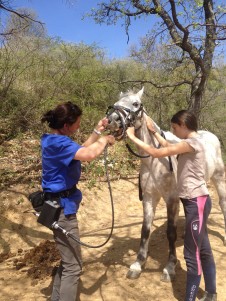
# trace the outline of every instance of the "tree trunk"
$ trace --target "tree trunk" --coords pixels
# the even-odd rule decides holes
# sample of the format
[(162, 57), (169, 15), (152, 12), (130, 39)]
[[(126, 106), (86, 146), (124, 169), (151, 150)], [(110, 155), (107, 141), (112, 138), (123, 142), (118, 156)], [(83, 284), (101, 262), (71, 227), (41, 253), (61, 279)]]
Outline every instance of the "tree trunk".
[(196, 66), (196, 76), (193, 81), (191, 87), (191, 93), (190, 98), (188, 102), (188, 109), (192, 110), (195, 114), (198, 119), (199, 119), (200, 113), (202, 108), (201, 104), (205, 93), (205, 89), (207, 80), (206, 74), (202, 72), (201, 68), (198, 66)]

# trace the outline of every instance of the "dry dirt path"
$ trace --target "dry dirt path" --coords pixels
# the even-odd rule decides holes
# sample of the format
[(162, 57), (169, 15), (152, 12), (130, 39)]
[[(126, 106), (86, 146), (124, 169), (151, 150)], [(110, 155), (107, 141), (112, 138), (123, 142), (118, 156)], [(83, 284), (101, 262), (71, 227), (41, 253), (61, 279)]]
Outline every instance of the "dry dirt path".
[[(176, 300), (183, 301), (186, 271), (183, 256), (183, 241), (182, 237), (184, 220), (182, 206), (180, 210), (180, 218), (178, 222), (178, 230), (177, 253), (179, 262), (177, 266), (177, 275), (174, 283), (165, 283), (160, 281), (162, 269), (167, 259), (166, 218), (166, 209), (162, 200), (157, 208), (150, 244), (148, 260), (140, 277), (136, 280), (130, 280), (125, 277), (129, 266), (135, 259), (139, 244), (142, 215), (142, 205), (138, 199), (137, 186), (137, 179), (133, 180), (121, 180), (112, 182), (113, 195), (115, 207), (115, 226), (112, 238), (105, 246), (99, 249), (90, 249), (83, 247), (84, 272), (81, 278), (81, 288), (80, 301), (163, 301)], [(27, 185), (15, 185), (0, 193), (1, 200), (0, 219), (0, 251), (1, 255), (0, 264), (0, 301), (16, 301), (41, 301), (48, 300), (51, 292), (52, 279), (50, 275), (52, 267), (56, 265), (58, 255), (55, 251), (50, 230), (38, 224), (35, 217), (30, 214), (20, 213), (30, 207), (25, 196), (29, 190)], [(91, 189), (83, 188), (84, 194), (84, 199), (80, 208), (78, 216), (80, 227), (81, 237), (84, 242), (97, 245), (103, 242), (110, 230), (111, 222), (111, 210), (107, 183), (101, 183), (98, 187)], [(217, 267), (217, 277), (218, 301), (226, 301), (226, 249), (223, 245), (223, 236), (224, 232), (223, 217), (220, 211), (217, 198), (211, 186), (210, 190), (213, 200), (213, 207), (209, 223), (209, 233)], [(202, 281), (198, 297), (202, 296), (204, 286)], [(41, 243), (43, 244), (41, 248), (36, 247)]]

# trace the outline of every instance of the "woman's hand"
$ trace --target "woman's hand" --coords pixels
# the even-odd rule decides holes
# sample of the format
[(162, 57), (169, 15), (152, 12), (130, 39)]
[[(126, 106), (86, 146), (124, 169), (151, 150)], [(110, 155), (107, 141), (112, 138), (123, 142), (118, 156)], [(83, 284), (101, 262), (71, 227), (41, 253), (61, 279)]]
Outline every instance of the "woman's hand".
[(105, 129), (108, 124), (108, 120), (105, 116), (104, 118), (100, 120), (95, 128), (96, 128), (96, 130), (101, 132), (105, 130)]
[(104, 136), (107, 138), (108, 142), (108, 143), (111, 147), (115, 142), (115, 137), (111, 135), (106, 135), (108, 136)]
[(131, 139), (135, 136), (135, 128), (133, 127), (129, 127), (126, 131), (128, 137)]

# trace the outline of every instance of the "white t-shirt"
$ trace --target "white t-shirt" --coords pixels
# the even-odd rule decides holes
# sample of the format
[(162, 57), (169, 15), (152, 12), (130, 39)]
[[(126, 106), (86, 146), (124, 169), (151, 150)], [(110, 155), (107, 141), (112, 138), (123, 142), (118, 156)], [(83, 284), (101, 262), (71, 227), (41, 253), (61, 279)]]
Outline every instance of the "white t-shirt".
[(203, 139), (199, 136), (190, 138), (183, 140), (187, 143), (194, 149), (194, 152), (180, 154), (178, 159), (177, 181), (179, 197), (189, 199), (204, 195), (208, 195), (209, 193), (206, 185), (205, 178), (205, 148)]

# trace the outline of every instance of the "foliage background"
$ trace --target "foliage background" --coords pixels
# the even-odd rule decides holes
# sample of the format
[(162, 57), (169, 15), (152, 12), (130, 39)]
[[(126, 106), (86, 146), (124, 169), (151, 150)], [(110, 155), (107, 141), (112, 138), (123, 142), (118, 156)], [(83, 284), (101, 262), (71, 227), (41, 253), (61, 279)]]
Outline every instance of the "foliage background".
[[(0, 118), (1, 122), (0, 135), (0, 155), (4, 155), (4, 143), (14, 138), (21, 139), (21, 144), (23, 135), (38, 139), (46, 129), (40, 122), (41, 117), (44, 112), (61, 102), (71, 100), (83, 108), (83, 117), (80, 131), (76, 136), (77, 142), (82, 143), (92, 130), (100, 118), (104, 117), (108, 106), (117, 101), (120, 92), (132, 89), (136, 92), (144, 85), (145, 89), (143, 99), (144, 105), (148, 113), (163, 130), (169, 130), (171, 115), (180, 109), (187, 108), (190, 95), (190, 87), (186, 85), (175, 87), (170, 87), (170, 83), (182, 78), (185, 73), (187, 77), (192, 70), (189, 64), (184, 64), (179, 68), (175, 68), (175, 64), (178, 60), (178, 50), (161, 45), (157, 45), (148, 50), (148, 58), (144, 48), (131, 50), (130, 56), (120, 60), (111, 60), (107, 58), (103, 50), (95, 45), (90, 46), (83, 44), (68, 44), (60, 40), (48, 37), (45, 30), (41, 25), (31, 22), (26, 28), (13, 34), (2, 40), (0, 51)], [(225, 159), (226, 135), (226, 125), (225, 120), (226, 106), (225, 95), (226, 67), (222, 58), (218, 56), (215, 61), (207, 88), (200, 117), (200, 128), (210, 130), (218, 136), (222, 144), (222, 148)], [(132, 173), (134, 168), (138, 170), (138, 160), (128, 153), (123, 143), (117, 143), (115, 147), (109, 151), (108, 162), (111, 167), (111, 171), (116, 176), (122, 177)], [(84, 164), (84, 170), (95, 179), (103, 176), (104, 172), (103, 158), (100, 158), (99, 163)], [(17, 26), (17, 18), (11, 16), (8, 21), (8, 28)], [(169, 87), (154, 86), (153, 82), (164, 83), (169, 83)], [(33, 151), (38, 155), (39, 150), (36, 146)]]

